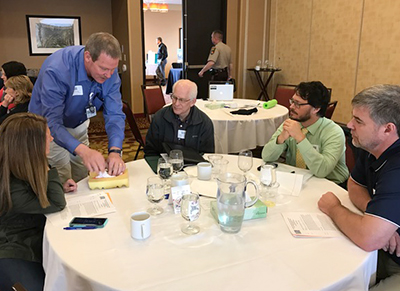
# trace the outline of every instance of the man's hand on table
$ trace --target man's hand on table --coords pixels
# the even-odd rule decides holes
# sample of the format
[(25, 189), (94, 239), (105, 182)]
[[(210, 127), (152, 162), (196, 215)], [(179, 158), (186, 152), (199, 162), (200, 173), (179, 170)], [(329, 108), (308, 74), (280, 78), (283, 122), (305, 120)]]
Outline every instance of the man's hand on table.
[(98, 151), (90, 149), (90, 148), (83, 144), (81, 144), (75, 149), (75, 153), (82, 158), (83, 162), (85, 166), (90, 172), (94, 172), (98, 173), (100, 172), (104, 172), (106, 167), (106, 162), (103, 156)]
[(110, 175), (117, 176), (121, 174), (125, 171), (126, 167), (126, 166), (120, 155), (117, 153), (109, 153), (109, 155), (107, 161), (108, 174)]
[(330, 192), (325, 192), (327, 193), (323, 194), (318, 202), (318, 206), (320, 210), (326, 214), (331, 217), (331, 214), (335, 207), (339, 207), (341, 206), (341, 202), (340, 201), (334, 193)]

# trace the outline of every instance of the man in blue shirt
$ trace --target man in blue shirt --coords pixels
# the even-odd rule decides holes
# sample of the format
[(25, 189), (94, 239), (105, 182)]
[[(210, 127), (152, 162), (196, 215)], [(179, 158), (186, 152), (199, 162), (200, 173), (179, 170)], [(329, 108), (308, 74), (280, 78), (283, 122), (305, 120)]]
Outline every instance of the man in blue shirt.
[(400, 86), (390, 85), (378, 85), (366, 89), (356, 95), (352, 101), (353, 109), (353, 117), (347, 125), (351, 129), (353, 145), (364, 150), (360, 155), (348, 181), (348, 193), (352, 202), (364, 215), (357, 214), (344, 207), (339, 200), (332, 192), (328, 192), (322, 196), (318, 203), (319, 208), (333, 220), (342, 232), (361, 248), (367, 251), (379, 250), (377, 279), (385, 279), (372, 290), (398, 290), (400, 283), (400, 248), (399, 244), (400, 208), (400, 189), (398, 181), (400, 176)]
[[(46, 117), (54, 140), (50, 146), (49, 163), (58, 170), (62, 183), (72, 177), (76, 182), (86, 177), (89, 171), (94, 172), (104, 172), (107, 167), (109, 175), (120, 175), (125, 169), (125, 165), (121, 157), (125, 125), (125, 116), (122, 111), (122, 103), (120, 91), (121, 82), (117, 72), (118, 63), (121, 56), (120, 46), (118, 40), (110, 34), (101, 32), (92, 34), (89, 38), (85, 46), (75, 46), (62, 49), (54, 53), (46, 59), (42, 66), (32, 94), (29, 111)], [(94, 116), (101, 106), (105, 106), (103, 112), (109, 143), (109, 153), (107, 162), (98, 151), (89, 148), (87, 129), (89, 125), (89, 119)]]

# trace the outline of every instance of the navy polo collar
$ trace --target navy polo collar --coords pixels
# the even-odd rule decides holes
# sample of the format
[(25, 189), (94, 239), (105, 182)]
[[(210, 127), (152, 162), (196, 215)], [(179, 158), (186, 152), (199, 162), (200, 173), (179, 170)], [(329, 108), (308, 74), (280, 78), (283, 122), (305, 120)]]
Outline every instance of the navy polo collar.
[(384, 165), (387, 161), (387, 159), (395, 154), (400, 152), (400, 139), (398, 139), (388, 148), (387, 148), (377, 160), (370, 152), (368, 157), (371, 163), (370, 166), (374, 172), (376, 172), (380, 170)]

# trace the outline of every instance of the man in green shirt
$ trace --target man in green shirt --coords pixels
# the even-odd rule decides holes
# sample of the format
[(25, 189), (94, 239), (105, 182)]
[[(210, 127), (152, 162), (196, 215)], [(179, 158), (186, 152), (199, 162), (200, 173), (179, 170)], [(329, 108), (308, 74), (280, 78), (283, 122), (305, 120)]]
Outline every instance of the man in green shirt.
[(330, 100), (330, 95), (326, 87), (319, 81), (312, 82), (302, 82), (296, 87), (294, 96), (290, 100), (290, 108), (289, 113), (290, 119), (288, 119), (279, 127), (270, 140), (264, 147), (262, 153), (262, 157), (264, 161), (269, 162), (276, 161), (285, 150), (286, 152), (286, 163), (295, 166), (309, 169), (314, 176), (326, 178), (338, 184), (345, 184), (349, 176), (349, 172), (345, 162), (345, 138), (343, 130), (335, 123), (331, 120), (324, 117), (326, 109)]

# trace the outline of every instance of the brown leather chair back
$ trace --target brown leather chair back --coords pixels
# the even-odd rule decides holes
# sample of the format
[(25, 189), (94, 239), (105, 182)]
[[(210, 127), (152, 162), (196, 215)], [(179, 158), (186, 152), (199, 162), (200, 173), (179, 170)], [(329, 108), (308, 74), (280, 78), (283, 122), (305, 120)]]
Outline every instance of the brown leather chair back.
[(145, 109), (145, 113), (149, 120), (151, 120), (150, 116), (154, 114), (159, 110), (166, 104), (165, 101), (161, 86), (156, 86), (146, 87), (145, 85), (141, 85), (144, 101)]
[(289, 98), (290, 100), (293, 96), (295, 92), (295, 89), (296, 85), (278, 84), (276, 88), (275, 94), (274, 97), (280, 105), (284, 106), (289, 109), (290, 107)]
[(338, 102), (339, 101), (333, 101), (329, 103), (325, 113), (325, 117), (331, 119)]

